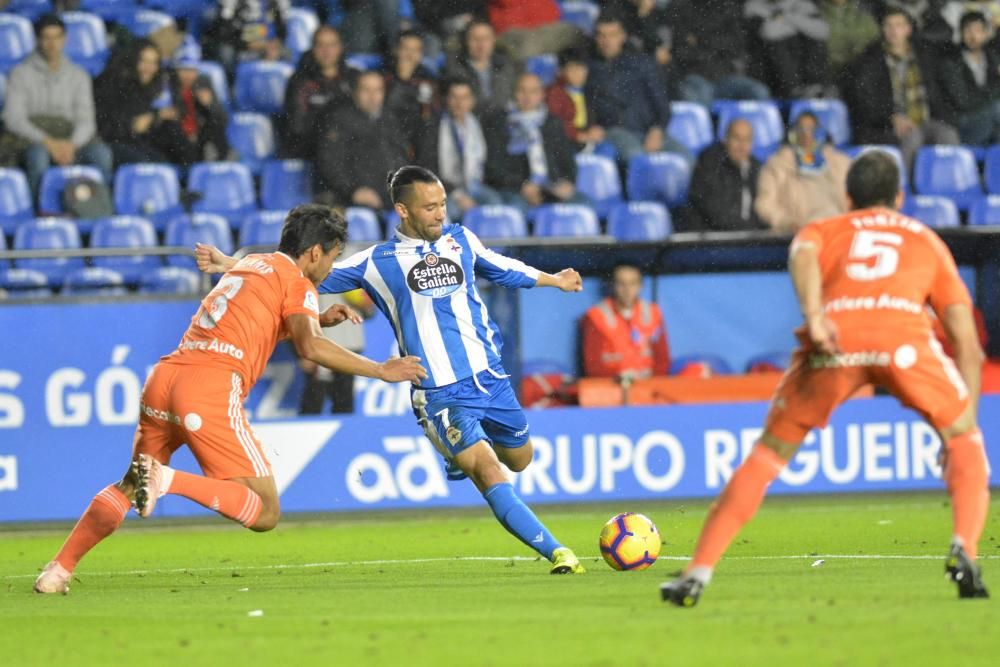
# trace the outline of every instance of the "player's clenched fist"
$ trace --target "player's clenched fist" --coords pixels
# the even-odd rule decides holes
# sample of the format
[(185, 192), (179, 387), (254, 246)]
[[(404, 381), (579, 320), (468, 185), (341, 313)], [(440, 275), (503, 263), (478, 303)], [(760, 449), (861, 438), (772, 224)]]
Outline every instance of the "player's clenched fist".
[(195, 250), (195, 258), (199, 271), (206, 273), (223, 273), (229, 270), (232, 263), (231, 258), (223, 253), (214, 246), (198, 243), (197, 242)]
[(559, 272), (555, 275), (558, 280), (558, 287), (565, 292), (577, 292), (582, 291), (582, 280), (580, 275), (575, 269), (567, 268)]
[(420, 380), (427, 377), (427, 372), (425, 368), (419, 364), (420, 358), (412, 355), (401, 358), (392, 358), (381, 364), (381, 379), (387, 382), (395, 382), (408, 381), (414, 384), (420, 384)]
[(319, 315), (320, 326), (325, 328), (334, 326), (345, 321), (349, 321), (355, 324), (361, 324), (362, 318), (358, 312), (346, 305), (342, 304), (333, 304)]

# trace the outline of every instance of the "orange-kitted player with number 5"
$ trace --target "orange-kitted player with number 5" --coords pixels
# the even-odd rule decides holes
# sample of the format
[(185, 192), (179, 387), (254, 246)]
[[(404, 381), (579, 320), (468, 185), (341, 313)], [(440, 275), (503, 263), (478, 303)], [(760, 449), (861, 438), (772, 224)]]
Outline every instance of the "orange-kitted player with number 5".
[[(160, 495), (182, 495), (256, 532), (271, 530), (278, 522), (280, 509), (276, 485), (266, 456), (243, 411), (244, 400), (262, 372), (278, 341), (290, 337), (301, 357), (337, 371), (395, 382), (406, 381), (417, 383), (427, 374), (415, 356), (378, 363), (343, 348), (324, 337), (321, 328), (360, 317), (344, 305), (335, 305), (320, 314), (316, 286), (327, 277), (347, 238), (345, 219), (326, 207), (308, 204), (294, 208), (286, 217), (277, 253), (249, 255), (238, 262), (206, 296), (176, 350), (163, 358), (153, 369), (143, 389), (131, 463), (123, 480), (98, 492), (55, 558), (46, 566), (33, 587), (38, 593), (66, 593), (76, 563), (94, 546), (117, 529), (132, 505), (141, 517), (149, 517)], [(206, 475), (196, 475), (167, 467), (173, 452), (186, 442)], [(211, 268), (211, 252), (199, 247), (199, 263)]]
[[(681, 606), (693, 606), (732, 539), (757, 510), (768, 487), (792, 457), (811, 428), (825, 426), (833, 410), (864, 384), (879, 385), (924, 417), (939, 432), (943, 442), (944, 479), (952, 501), (954, 533), (945, 568), (963, 598), (988, 596), (975, 558), (989, 503), (988, 468), (983, 439), (976, 420), (983, 357), (969, 295), (949, 250), (932, 229), (896, 211), (902, 200), (897, 162), (884, 151), (866, 151), (853, 164), (846, 179), (852, 212), (809, 224), (797, 234), (790, 248), (789, 269), (806, 324), (797, 333), (801, 344), (775, 393), (760, 441), (737, 470), (710, 511), (690, 564), (679, 578), (660, 587), (663, 599)], [(954, 359), (946, 355), (934, 334), (928, 304), (940, 320), (953, 347)]]

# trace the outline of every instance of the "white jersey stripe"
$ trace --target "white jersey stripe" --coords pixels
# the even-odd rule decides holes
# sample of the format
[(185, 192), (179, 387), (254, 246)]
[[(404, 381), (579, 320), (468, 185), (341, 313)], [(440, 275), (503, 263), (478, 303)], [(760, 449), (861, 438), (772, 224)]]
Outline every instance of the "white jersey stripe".
[[(474, 323), (473, 316), (469, 305), (470, 301), (468, 297), (463, 291), (459, 290), (451, 295), (450, 304), (455, 314), (458, 328), (463, 346), (468, 356), (469, 362), (473, 369), (479, 369), (488, 368), (490, 364)], [(492, 332), (484, 322), (490, 336)]]
[(951, 357), (946, 355), (939, 341), (932, 332), (929, 335), (929, 345), (931, 350), (942, 366), (944, 373), (956, 390), (959, 399), (964, 399), (969, 395), (968, 388), (965, 382)]
[(248, 437), (244, 427), (245, 419), (242, 412), (241, 387), (241, 380), (238, 374), (232, 373), (232, 391), (230, 395), (229, 415), (231, 428), (244, 450), (253, 467), (256, 476), (268, 476), (268, 469), (262, 458), (261, 454), (252, 439)]

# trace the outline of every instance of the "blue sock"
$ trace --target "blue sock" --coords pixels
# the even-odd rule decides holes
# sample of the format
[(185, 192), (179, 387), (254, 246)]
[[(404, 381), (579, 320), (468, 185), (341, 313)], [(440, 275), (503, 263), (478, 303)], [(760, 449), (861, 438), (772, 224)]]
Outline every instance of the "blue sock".
[(547, 559), (551, 560), (553, 551), (562, 546), (544, 526), (530, 509), (519, 499), (510, 483), (499, 483), (488, 488), (483, 495), (500, 523), (510, 532), (526, 545), (535, 550)]

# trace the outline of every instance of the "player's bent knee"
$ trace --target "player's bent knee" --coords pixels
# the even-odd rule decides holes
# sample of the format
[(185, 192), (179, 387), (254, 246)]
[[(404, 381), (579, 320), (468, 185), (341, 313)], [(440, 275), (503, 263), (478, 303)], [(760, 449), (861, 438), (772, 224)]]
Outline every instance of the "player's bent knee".
[(280, 509), (263, 509), (257, 520), (253, 525), (249, 526), (249, 529), (255, 532), (267, 532), (274, 529), (278, 525), (280, 518)]

